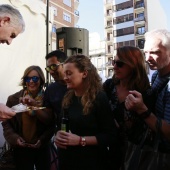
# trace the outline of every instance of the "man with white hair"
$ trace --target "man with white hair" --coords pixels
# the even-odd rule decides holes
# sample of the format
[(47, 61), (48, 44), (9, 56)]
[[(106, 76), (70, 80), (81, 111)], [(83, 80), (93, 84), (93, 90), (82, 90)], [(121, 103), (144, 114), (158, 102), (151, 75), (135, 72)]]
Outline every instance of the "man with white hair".
[[(5, 43), (9, 45), (10, 45), (13, 39), (17, 37), (20, 33), (24, 32), (25, 28), (25, 23), (21, 14), (18, 10), (7, 4), (4, 4), (0, 5), (0, 45), (1, 43)], [(0, 121), (3, 121), (10, 118), (16, 114), (9, 108), (5, 105), (1, 103), (0, 104)]]
[[(142, 96), (139, 92), (135, 91), (130, 91), (130, 94), (127, 96), (125, 104), (127, 109), (133, 110), (137, 112), (139, 116), (141, 116), (149, 127), (155, 132), (161, 131), (161, 137), (159, 145), (159, 151), (165, 153), (170, 153), (170, 31), (163, 29), (157, 29), (146, 33), (145, 36), (145, 42), (144, 51), (146, 58), (146, 62), (148, 63), (151, 70), (156, 70), (152, 76), (152, 85), (150, 93), (155, 95), (155, 99), (154, 103), (155, 103), (154, 109), (147, 108), (143, 101)], [(169, 169), (170, 167), (164, 167), (165, 169)], [(159, 168), (162, 169), (164, 168)]]

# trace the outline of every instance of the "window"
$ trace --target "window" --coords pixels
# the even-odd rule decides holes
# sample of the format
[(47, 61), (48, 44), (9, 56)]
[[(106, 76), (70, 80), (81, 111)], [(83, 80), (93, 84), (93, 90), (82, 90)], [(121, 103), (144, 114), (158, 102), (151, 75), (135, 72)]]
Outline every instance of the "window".
[(139, 13), (138, 15), (137, 13), (137, 18), (142, 17), (144, 17), (144, 13)]
[(102, 66), (102, 59), (100, 58), (98, 58), (97, 62), (97, 66), (100, 67)]
[(138, 42), (138, 47), (141, 49), (145, 48), (144, 47), (145, 40), (143, 39), (139, 39)]
[(108, 65), (110, 65), (111, 67), (112, 63), (113, 57), (109, 57), (111, 58), (108, 58)]
[(79, 12), (80, 11), (76, 10), (74, 11), (75, 15), (79, 16)]
[(52, 28), (52, 32), (55, 33), (56, 33), (56, 24), (53, 24)]
[(63, 15), (63, 19), (66, 21), (71, 23), (71, 15), (68, 14), (64, 12)]
[(56, 15), (57, 17), (57, 8), (53, 6), (51, 6), (51, 10), (53, 11), (55, 17)]
[(137, 29), (137, 33), (140, 34), (144, 34), (145, 32), (145, 27), (140, 27), (138, 28)]
[(130, 46), (135, 46), (135, 41), (133, 40), (130, 41)]
[(108, 77), (112, 77), (113, 75), (113, 69), (109, 69), (108, 72)]
[(63, 0), (63, 3), (68, 6), (71, 7), (71, 0)]

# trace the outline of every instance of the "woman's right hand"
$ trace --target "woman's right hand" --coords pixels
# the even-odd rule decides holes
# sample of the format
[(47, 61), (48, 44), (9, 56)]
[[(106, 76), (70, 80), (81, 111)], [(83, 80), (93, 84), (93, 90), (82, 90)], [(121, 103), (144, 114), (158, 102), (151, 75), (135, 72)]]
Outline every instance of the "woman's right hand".
[(68, 145), (69, 146), (75, 146), (79, 145), (80, 141), (80, 136), (77, 135), (70, 132), (66, 132), (61, 130), (59, 131), (58, 131), (56, 136), (55, 139), (55, 143), (58, 147), (66, 149)]
[(37, 104), (36, 100), (32, 98), (29, 96), (23, 96), (25, 97), (20, 97), (19, 101), (24, 104), (28, 105), (29, 106), (37, 106)]
[(21, 137), (20, 136), (17, 140), (17, 146), (22, 147), (26, 147), (25, 140)]
[(58, 131), (55, 137), (54, 141), (57, 147), (65, 149), (67, 148), (65, 144), (62, 140), (62, 135), (61, 131)]

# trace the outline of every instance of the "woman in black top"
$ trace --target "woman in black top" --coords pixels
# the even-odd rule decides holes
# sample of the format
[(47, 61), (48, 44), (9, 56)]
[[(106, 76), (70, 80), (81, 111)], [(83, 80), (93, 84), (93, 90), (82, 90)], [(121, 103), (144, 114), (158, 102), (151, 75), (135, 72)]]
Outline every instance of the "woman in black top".
[(127, 148), (126, 146), (128, 141), (129, 141), (135, 144), (138, 144), (143, 136), (142, 135), (146, 129), (145, 121), (141, 118), (134, 112), (126, 109), (124, 103), (128, 94), (130, 90), (136, 90), (141, 92), (143, 96), (144, 101), (148, 106), (150, 101), (148, 97), (147, 93), (150, 88), (149, 78), (147, 77), (146, 68), (144, 57), (142, 53), (139, 48), (129, 46), (125, 46), (117, 49), (117, 54), (112, 62), (113, 67), (114, 71), (114, 74), (112, 78), (105, 81), (103, 85), (105, 91), (109, 99), (111, 108), (114, 115), (115, 119), (118, 129), (119, 143), (119, 147), (118, 145), (116, 149), (110, 145), (110, 158), (111, 166), (113, 165), (112, 162), (117, 158), (117, 167), (114, 167), (114, 169), (120, 169), (120, 166), (122, 166), (125, 153)]
[(83, 55), (79, 55), (75, 56), (72, 56), (67, 59), (64, 64), (64, 78), (66, 82), (67, 86), (69, 90), (65, 96), (63, 102), (63, 109), (69, 120), (69, 133), (62, 130), (58, 131), (56, 136), (55, 143), (59, 149), (59, 166), (60, 170), (85, 170), (89, 169), (98, 170), (105, 170), (107, 165), (107, 147), (110, 143), (114, 143), (116, 137), (116, 131), (108, 101), (106, 94), (102, 90), (102, 84), (101, 79), (98, 74), (96, 69), (91, 62), (89, 58)]

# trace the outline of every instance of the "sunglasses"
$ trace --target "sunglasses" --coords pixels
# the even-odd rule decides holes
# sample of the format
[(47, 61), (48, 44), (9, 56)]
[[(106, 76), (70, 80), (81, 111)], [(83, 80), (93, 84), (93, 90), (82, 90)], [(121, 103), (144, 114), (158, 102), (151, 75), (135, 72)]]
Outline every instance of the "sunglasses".
[(114, 66), (116, 63), (116, 66), (120, 68), (123, 67), (123, 66), (125, 63), (119, 60), (115, 61), (117, 60), (112, 60), (112, 65)]
[(59, 63), (61, 64), (53, 64), (49, 66), (48, 66), (44, 69), (49, 72), (50, 70), (54, 71), (58, 69), (59, 66), (63, 64), (64, 63)]
[(34, 76), (32, 77), (26, 77), (25, 76), (24, 81), (28, 83), (31, 81), (31, 78), (33, 82), (36, 83), (39, 81), (40, 77)]

